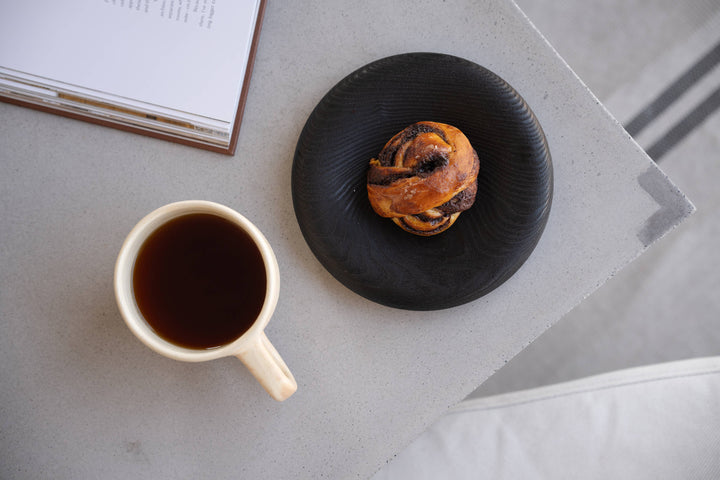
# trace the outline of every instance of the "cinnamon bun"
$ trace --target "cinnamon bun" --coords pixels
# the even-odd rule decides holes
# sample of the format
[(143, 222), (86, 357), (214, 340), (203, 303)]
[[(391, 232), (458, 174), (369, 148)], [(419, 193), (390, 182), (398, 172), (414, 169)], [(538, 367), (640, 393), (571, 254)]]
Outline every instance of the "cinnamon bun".
[(446, 124), (424, 121), (410, 125), (390, 139), (376, 158), (371, 159), (367, 179), (368, 197), (374, 211), (381, 216), (390, 218), (403, 229), (416, 235), (429, 236), (445, 231), (456, 221), (461, 212), (471, 207), (476, 197), (479, 166), (478, 156), (467, 138), (459, 129)]

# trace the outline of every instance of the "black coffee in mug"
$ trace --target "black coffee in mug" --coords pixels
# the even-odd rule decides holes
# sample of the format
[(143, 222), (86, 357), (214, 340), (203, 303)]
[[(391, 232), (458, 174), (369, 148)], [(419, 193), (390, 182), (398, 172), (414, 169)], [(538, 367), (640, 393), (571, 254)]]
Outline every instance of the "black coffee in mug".
[(232, 222), (217, 215), (202, 213), (193, 213), (177, 217), (162, 225), (147, 238), (139, 250), (133, 272), (133, 286), (135, 299), (144, 318), (160, 337), (178, 346), (195, 349), (210, 349), (230, 343), (247, 331), (257, 319), (265, 300), (267, 277), (261, 253), (250, 235)]

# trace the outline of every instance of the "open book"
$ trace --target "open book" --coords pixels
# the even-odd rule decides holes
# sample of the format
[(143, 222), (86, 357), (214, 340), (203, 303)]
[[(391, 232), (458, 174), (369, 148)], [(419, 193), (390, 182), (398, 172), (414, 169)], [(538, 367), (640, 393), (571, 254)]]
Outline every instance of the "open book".
[(229, 154), (234, 153), (266, 0), (0, 0), (0, 100), (6, 101), (114, 127)]

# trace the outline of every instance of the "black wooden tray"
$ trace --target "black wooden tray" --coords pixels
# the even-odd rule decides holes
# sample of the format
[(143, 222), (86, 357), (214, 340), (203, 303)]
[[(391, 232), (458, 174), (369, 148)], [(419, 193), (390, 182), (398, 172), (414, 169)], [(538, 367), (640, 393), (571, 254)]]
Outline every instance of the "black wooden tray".
[[(434, 310), (452, 307), (477, 299), (502, 284), (516, 272), (534, 250), (547, 222), (552, 200), (553, 176), (551, 157), (543, 131), (524, 99), (508, 84), (488, 69), (462, 58), (436, 53), (408, 53), (381, 59), (356, 70), (331, 89), (312, 112), (298, 140), (292, 170), (292, 195), (296, 216), (306, 241), (322, 265), (339, 281), (354, 292), (380, 304), (410, 310)], [(480, 157), (479, 186), (475, 204), (448, 230), (433, 237), (421, 237), (406, 233), (389, 220), (374, 213), (367, 198), (366, 177), (369, 162), (395, 133), (415, 122), (425, 120), (446, 123), (463, 130)]]

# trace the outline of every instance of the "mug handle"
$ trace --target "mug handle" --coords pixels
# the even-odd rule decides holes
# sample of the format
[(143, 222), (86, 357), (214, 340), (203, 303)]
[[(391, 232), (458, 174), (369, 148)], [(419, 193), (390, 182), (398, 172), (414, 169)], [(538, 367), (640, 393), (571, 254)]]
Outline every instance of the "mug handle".
[(297, 384), (291, 372), (263, 331), (246, 350), (236, 355), (245, 365), (271, 397), (278, 401), (283, 401), (292, 395), (297, 389)]

